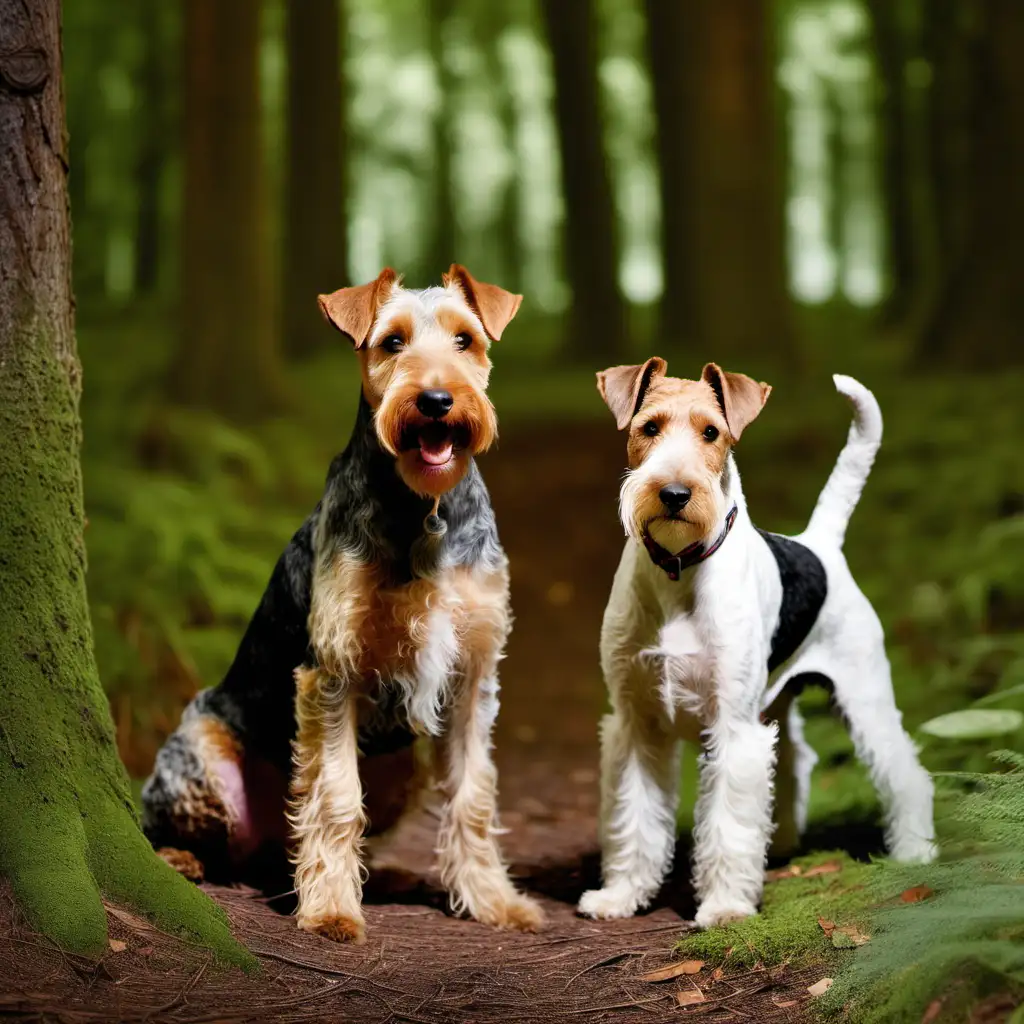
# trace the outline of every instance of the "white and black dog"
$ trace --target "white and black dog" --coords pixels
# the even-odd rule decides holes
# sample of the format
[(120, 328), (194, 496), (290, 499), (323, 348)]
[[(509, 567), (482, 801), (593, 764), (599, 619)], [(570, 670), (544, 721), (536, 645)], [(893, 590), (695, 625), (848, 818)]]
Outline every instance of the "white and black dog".
[[(694, 879), (699, 927), (723, 924), (758, 912), (769, 840), (792, 850), (804, 825), (814, 754), (804, 741), (792, 684), (809, 674), (829, 680), (861, 760), (867, 765), (885, 807), (888, 852), (899, 861), (926, 861), (934, 858), (931, 782), (900, 722), (879, 618), (852, 578), (841, 549), (845, 531), (882, 439), (882, 417), (874, 395), (851, 377), (835, 376), (835, 385), (855, 410), (849, 437), (804, 533), (793, 539), (759, 531), (748, 515), (732, 448), (766, 402), (771, 387), (708, 363), (698, 381), (669, 378), (664, 360), (653, 358), (641, 365), (614, 367), (598, 374), (598, 389), (628, 437), (629, 468), (620, 491), (620, 515), (628, 537), (604, 617), (600, 654), (612, 708), (602, 724), (602, 812), (603, 888), (584, 893), (578, 909), (595, 918), (627, 917), (651, 902), (668, 871), (674, 849), (681, 740), (703, 743), (694, 841)], [(780, 772), (775, 797), (777, 828), (773, 825), (773, 778), (778, 761)]]

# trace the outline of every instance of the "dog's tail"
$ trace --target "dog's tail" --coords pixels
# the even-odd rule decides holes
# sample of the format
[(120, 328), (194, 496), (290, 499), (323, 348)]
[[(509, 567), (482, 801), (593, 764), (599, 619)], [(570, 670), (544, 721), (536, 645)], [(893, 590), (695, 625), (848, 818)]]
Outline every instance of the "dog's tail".
[(837, 391), (848, 400), (854, 411), (846, 445), (841, 452), (830, 476), (820, 495), (806, 531), (838, 546), (842, 545), (848, 523), (866, 482), (882, 439), (883, 424), (881, 410), (872, 392), (850, 376), (836, 374), (833, 378)]

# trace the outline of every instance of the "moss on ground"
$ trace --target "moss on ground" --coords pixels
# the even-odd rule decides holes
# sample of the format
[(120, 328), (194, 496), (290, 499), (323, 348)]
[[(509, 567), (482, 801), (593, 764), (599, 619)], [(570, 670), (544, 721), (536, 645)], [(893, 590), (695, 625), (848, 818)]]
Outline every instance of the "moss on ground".
[(867, 884), (879, 867), (855, 861), (843, 852), (822, 852), (793, 860), (787, 870), (797, 869), (801, 874), (772, 879), (766, 883), (762, 913), (725, 927), (711, 929), (685, 937), (678, 944), (679, 952), (715, 964), (725, 963), (744, 965), (832, 961), (848, 943), (842, 932), (829, 937), (818, 920), (842, 926), (864, 925), (866, 912), (875, 900)]

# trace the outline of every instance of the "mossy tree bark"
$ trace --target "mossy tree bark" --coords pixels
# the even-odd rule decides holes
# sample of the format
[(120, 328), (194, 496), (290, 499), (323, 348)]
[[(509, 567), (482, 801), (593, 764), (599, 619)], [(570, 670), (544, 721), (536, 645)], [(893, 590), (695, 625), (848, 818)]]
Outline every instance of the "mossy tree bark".
[(563, 234), (565, 270), (573, 295), (565, 352), (569, 357), (594, 366), (623, 359), (627, 338), (626, 308), (618, 284), (618, 253), (616, 211), (604, 139), (598, 76), (598, 43), (593, 0), (542, 0), (541, 9), (552, 57), (555, 93), (554, 104), (558, 133), (565, 221)]
[(284, 404), (270, 258), (261, 125), (259, 62), (261, 0), (184, 0), (184, 199), (182, 252), (182, 322), (174, 376), (174, 397), (188, 404), (221, 412), (237, 420), (255, 419)]
[(316, 296), (351, 283), (348, 279), (345, 155), (345, 92), (341, 58), (340, 0), (287, 0), (287, 76), (288, 124), (283, 308), (285, 344), (289, 352), (304, 357), (333, 341), (333, 331), (325, 323), (316, 303)]
[(232, 939), (224, 913), (153, 854), (137, 824), (126, 774), (117, 757), (110, 713), (97, 675), (86, 595), (78, 402), (81, 376), (73, 332), (66, 140), (61, 74), (60, 9), (58, 0), (0, 0), (0, 869), (32, 925), (67, 949), (98, 955), (108, 947), (102, 896), (142, 911), (162, 926), (208, 944), (224, 957), (244, 964), (252, 960)]

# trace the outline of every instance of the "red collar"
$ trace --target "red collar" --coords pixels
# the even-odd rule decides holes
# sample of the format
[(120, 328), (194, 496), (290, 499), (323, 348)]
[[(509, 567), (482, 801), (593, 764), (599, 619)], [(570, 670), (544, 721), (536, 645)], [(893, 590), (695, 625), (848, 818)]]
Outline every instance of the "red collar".
[(676, 554), (671, 553), (660, 545), (645, 532), (643, 538), (644, 544), (653, 563), (667, 573), (670, 580), (677, 581), (682, 571), (707, 559), (718, 550), (731, 530), (738, 513), (738, 509), (735, 504), (726, 516), (724, 528), (716, 540), (707, 549), (701, 541), (695, 542)]

